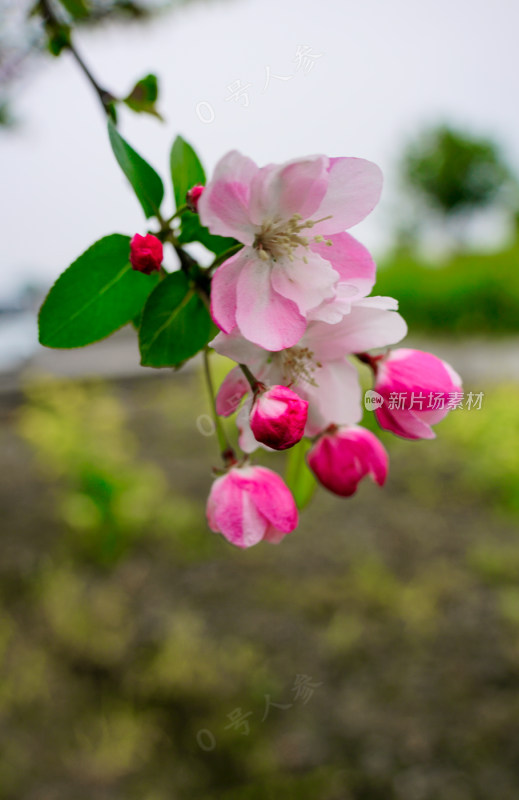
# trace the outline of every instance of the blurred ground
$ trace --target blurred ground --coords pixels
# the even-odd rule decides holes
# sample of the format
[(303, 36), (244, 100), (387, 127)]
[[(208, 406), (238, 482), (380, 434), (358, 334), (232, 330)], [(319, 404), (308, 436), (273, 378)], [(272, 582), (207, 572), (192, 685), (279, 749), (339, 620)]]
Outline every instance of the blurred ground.
[(205, 528), (204, 504), (216, 451), (214, 437), (202, 435), (206, 400), (196, 371), (114, 384), (55, 382), (27, 385), (24, 405), (3, 402), (0, 423), (1, 497), (3, 553), (0, 565), (0, 800), (132, 800), (301, 798), (305, 800), (516, 800), (519, 793), (519, 499), (519, 417), (516, 384), (487, 389), (482, 410), (456, 411), (439, 428), (437, 441), (412, 443), (386, 439), (392, 457), (391, 478), (383, 491), (368, 483), (347, 502), (320, 491), (302, 517), (300, 528), (278, 546), (261, 546), (239, 553)]

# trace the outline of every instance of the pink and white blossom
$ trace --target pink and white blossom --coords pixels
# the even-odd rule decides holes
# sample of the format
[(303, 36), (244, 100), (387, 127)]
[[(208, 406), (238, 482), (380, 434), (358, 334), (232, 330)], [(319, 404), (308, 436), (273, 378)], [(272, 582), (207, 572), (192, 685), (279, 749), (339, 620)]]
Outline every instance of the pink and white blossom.
[(333, 426), (318, 439), (307, 455), (308, 465), (322, 485), (339, 496), (350, 496), (356, 492), (359, 482), (369, 474), (381, 487), (385, 482), (388, 470), (388, 456), (384, 447), (374, 434), (361, 426), (339, 427)]
[[(361, 392), (357, 370), (347, 357), (351, 354), (396, 343), (406, 335), (407, 328), (403, 318), (396, 312), (397, 302), (389, 298), (372, 297), (364, 299), (354, 304), (350, 312), (334, 325), (315, 320), (308, 324), (307, 330), (294, 347), (272, 352), (247, 341), (236, 329), (230, 334), (221, 333), (210, 343), (215, 350), (239, 363), (246, 364), (258, 381), (269, 385), (277, 384), (287, 386), (309, 403), (305, 435), (314, 436), (332, 424), (347, 425), (360, 421), (362, 415)], [(227, 416), (237, 410), (243, 398), (250, 391), (238, 366), (227, 375), (220, 388), (217, 399), (217, 413)], [(247, 452), (251, 452), (259, 446), (250, 429), (249, 417), (252, 400), (251, 396), (238, 413), (237, 424), (241, 431), (240, 446)]]
[(456, 407), (462, 399), (462, 382), (460, 377), (448, 363), (427, 352), (405, 348), (401, 348), (392, 351), (385, 357), (375, 362), (374, 366), (376, 373), (375, 389), (382, 397), (384, 402), (374, 411), (381, 427), (407, 439), (435, 438), (435, 433), (430, 426), (442, 420), (451, 409)]
[(254, 399), (249, 419), (252, 433), (257, 441), (275, 450), (283, 450), (291, 447), (301, 440), (303, 436), (308, 414), (308, 403), (286, 386), (277, 385), (266, 389), (261, 389), (255, 393)]
[(276, 543), (298, 526), (298, 513), (292, 494), (279, 475), (265, 467), (255, 466), (236, 466), (214, 481), (207, 503), (207, 520), (212, 531), (221, 533), (229, 542), (240, 548), (248, 548), (263, 540)]
[(355, 298), (367, 295), (374, 282), (375, 267), (367, 250), (344, 231), (362, 220), (375, 206), (381, 193), (382, 175), (376, 164), (359, 158), (330, 158), (318, 155), (260, 168), (250, 159), (234, 150), (221, 159), (197, 204), (201, 221), (214, 234), (235, 238), (245, 246), (216, 270), (212, 280), (211, 305), (213, 319), (224, 333), (230, 334), (237, 328), (246, 339), (272, 352), (295, 346), (303, 335), (309, 319), (336, 322), (342, 315), (338, 306), (332, 307), (332, 301), (339, 298), (346, 309)]

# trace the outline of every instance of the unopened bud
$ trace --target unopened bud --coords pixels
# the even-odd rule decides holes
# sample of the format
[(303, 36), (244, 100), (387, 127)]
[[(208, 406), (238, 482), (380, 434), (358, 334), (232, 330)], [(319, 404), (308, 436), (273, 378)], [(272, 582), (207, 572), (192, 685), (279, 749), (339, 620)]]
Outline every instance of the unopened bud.
[(201, 184), (197, 184), (187, 191), (186, 196), (186, 201), (188, 206), (193, 212), (198, 213), (198, 202), (203, 192), (205, 187)]
[(251, 429), (256, 440), (276, 450), (283, 450), (291, 447), (301, 440), (303, 436), (308, 414), (308, 402), (299, 397), (296, 393), (287, 387), (278, 385), (266, 390), (260, 390), (255, 398), (250, 415), (250, 421)]
[(157, 237), (151, 234), (144, 236), (135, 234), (130, 243), (130, 262), (134, 270), (147, 274), (160, 270), (163, 258), (163, 245)]
[(373, 433), (359, 426), (330, 426), (312, 447), (307, 456), (308, 465), (321, 484), (330, 491), (340, 496), (350, 496), (356, 492), (359, 482), (369, 474), (381, 487), (386, 480), (388, 469), (388, 457), (384, 447)]

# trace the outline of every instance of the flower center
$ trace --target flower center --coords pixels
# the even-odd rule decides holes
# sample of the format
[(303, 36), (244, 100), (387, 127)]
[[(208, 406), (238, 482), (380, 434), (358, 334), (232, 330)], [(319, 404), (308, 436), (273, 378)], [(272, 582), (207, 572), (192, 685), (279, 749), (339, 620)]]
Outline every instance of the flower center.
[(307, 347), (298, 347), (296, 346), (282, 351), (278, 355), (281, 360), (281, 366), (285, 385), (296, 384), (300, 381), (303, 381), (317, 387), (313, 374), (317, 368), (322, 367), (321, 363), (317, 362), (314, 357), (314, 353), (310, 351)]
[[(294, 260), (293, 251), (300, 247), (308, 249), (311, 242), (325, 242), (328, 246), (333, 245), (331, 240), (325, 240), (322, 235), (310, 237), (301, 235), (302, 230), (310, 229), (320, 222), (331, 218), (331, 214), (319, 220), (302, 220), (301, 215), (295, 214), (288, 220), (283, 220), (277, 217), (273, 220), (265, 221), (256, 236), (253, 245), (261, 259), (267, 261), (271, 259), (275, 261), (287, 257), (290, 261)], [(307, 263), (306, 253), (302, 259)]]

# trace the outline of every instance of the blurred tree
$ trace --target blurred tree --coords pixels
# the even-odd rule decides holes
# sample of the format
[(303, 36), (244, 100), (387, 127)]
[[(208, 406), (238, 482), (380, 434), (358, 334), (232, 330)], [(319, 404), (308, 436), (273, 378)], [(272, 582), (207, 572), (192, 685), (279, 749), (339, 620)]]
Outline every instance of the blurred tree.
[(471, 137), (446, 126), (440, 126), (422, 134), (406, 148), (402, 161), (402, 173), (406, 185), (423, 199), (427, 205), (442, 213), (445, 217), (486, 207), (493, 203), (504, 186), (511, 181), (512, 176), (497, 145), (490, 140)]
[(406, 210), (397, 227), (396, 250), (412, 251), (432, 233), (435, 248), (444, 251), (464, 249), (474, 232), (473, 224), (477, 211), (499, 211), (506, 227), (519, 207), (517, 192), (518, 184), (499, 147), (490, 139), (475, 137), (445, 125), (441, 125), (424, 131), (407, 145), (400, 162), (399, 169), (404, 191), (403, 206)]

